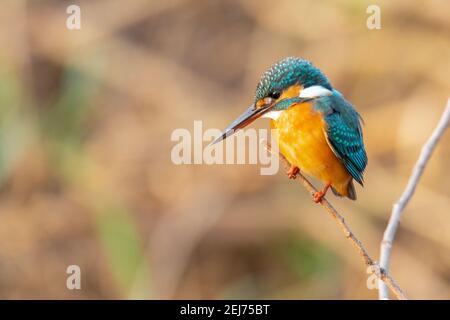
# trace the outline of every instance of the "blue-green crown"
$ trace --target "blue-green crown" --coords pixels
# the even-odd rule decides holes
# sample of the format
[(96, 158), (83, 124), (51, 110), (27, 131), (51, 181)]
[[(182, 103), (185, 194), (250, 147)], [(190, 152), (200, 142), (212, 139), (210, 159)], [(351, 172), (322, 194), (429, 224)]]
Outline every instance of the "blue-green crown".
[(257, 86), (255, 97), (255, 101), (262, 99), (269, 95), (272, 92), (276, 91), (280, 92), (284, 89), (289, 87), (297, 83), (301, 85), (305, 88), (316, 85), (322, 86), (332, 91), (331, 85), (325, 75), (308, 61), (297, 57), (288, 57), (271, 66), (262, 76), (260, 81)]

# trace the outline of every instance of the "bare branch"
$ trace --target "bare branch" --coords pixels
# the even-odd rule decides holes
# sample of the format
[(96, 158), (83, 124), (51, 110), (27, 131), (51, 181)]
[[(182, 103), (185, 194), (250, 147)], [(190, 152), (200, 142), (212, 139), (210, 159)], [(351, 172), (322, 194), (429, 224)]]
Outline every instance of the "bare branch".
[[(437, 126), (431, 136), (422, 148), (420, 155), (414, 167), (405, 190), (397, 202), (393, 206), (390, 218), (381, 243), (380, 258), (380, 267), (387, 272), (389, 268), (390, 260), (394, 238), (400, 222), (401, 217), (406, 206), (412, 197), (429, 159), (431, 156), (438, 142), (449, 125), (450, 119), (450, 98)], [(389, 299), (389, 293), (385, 284), (380, 281), (379, 284), (379, 299)]]
[[(336, 222), (345, 236), (351, 243), (361, 257), (365, 265), (370, 268), (371, 272), (377, 276), (381, 280), (382, 280), (398, 299), (403, 300), (407, 299), (403, 291), (393, 278), (388, 273), (381, 269), (378, 263), (372, 259), (365, 249), (360, 240), (356, 237), (347, 224), (343, 216), (324, 198), (323, 198), (320, 204)], [(296, 177), (308, 191), (312, 196), (317, 190), (300, 171)], [(290, 165), (286, 158), (280, 153), (279, 156), (287, 170), (290, 166)], [(263, 140), (262, 142), (265, 148), (272, 153), (271, 146), (268, 142)]]

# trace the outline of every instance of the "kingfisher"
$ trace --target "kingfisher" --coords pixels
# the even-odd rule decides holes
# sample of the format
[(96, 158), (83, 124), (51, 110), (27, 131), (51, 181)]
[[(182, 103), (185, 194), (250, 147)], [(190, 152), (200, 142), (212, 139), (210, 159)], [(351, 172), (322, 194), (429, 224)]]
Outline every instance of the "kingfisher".
[(271, 118), (271, 124), (279, 150), (291, 165), (287, 173), (289, 179), (295, 179), (299, 172), (303, 172), (323, 182), (324, 188), (314, 193), (313, 201), (320, 203), (330, 188), (335, 195), (355, 200), (357, 198), (354, 184), (354, 180), (363, 186), (363, 174), (368, 161), (363, 140), (362, 123), (362, 118), (351, 103), (346, 100), (341, 93), (334, 89), (323, 72), (307, 60), (296, 57), (288, 57), (276, 63), (264, 72), (257, 86), (253, 102), (248, 109), (228, 126), (212, 144), (216, 143), (230, 136), (238, 130), (247, 126), (259, 118)]

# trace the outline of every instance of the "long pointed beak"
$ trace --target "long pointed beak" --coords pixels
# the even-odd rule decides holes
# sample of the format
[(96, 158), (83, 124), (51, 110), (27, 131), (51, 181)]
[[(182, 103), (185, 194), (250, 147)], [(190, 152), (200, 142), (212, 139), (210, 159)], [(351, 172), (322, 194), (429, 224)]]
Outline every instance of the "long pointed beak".
[(237, 130), (245, 127), (264, 114), (270, 107), (270, 105), (264, 106), (260, 108), (256, 108), (255, 105), (251, 105), (247, 110), (236, 119), (224, 130), (220, 136), (213, 141), (210, 145), (213, 145), (225, 139), (235, 133)]

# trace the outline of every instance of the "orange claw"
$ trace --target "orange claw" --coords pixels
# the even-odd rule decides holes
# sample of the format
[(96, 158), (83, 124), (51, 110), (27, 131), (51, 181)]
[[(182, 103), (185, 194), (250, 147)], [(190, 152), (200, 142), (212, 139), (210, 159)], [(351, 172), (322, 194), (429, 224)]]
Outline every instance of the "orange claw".
[(293, 165), (292, 164), (290, 168), (287, 172), (288, 178), (291, 179), (296, 179), (297, 175), (299, 172), (300, 171), (299, 168)]
[(313, 201), (316, 203), (320, 203), (326, 194), (328, 190), (331, 185), (331, 183), (327, 183), (324, 188), (323, 190), (315, 192), (313, 195)]

